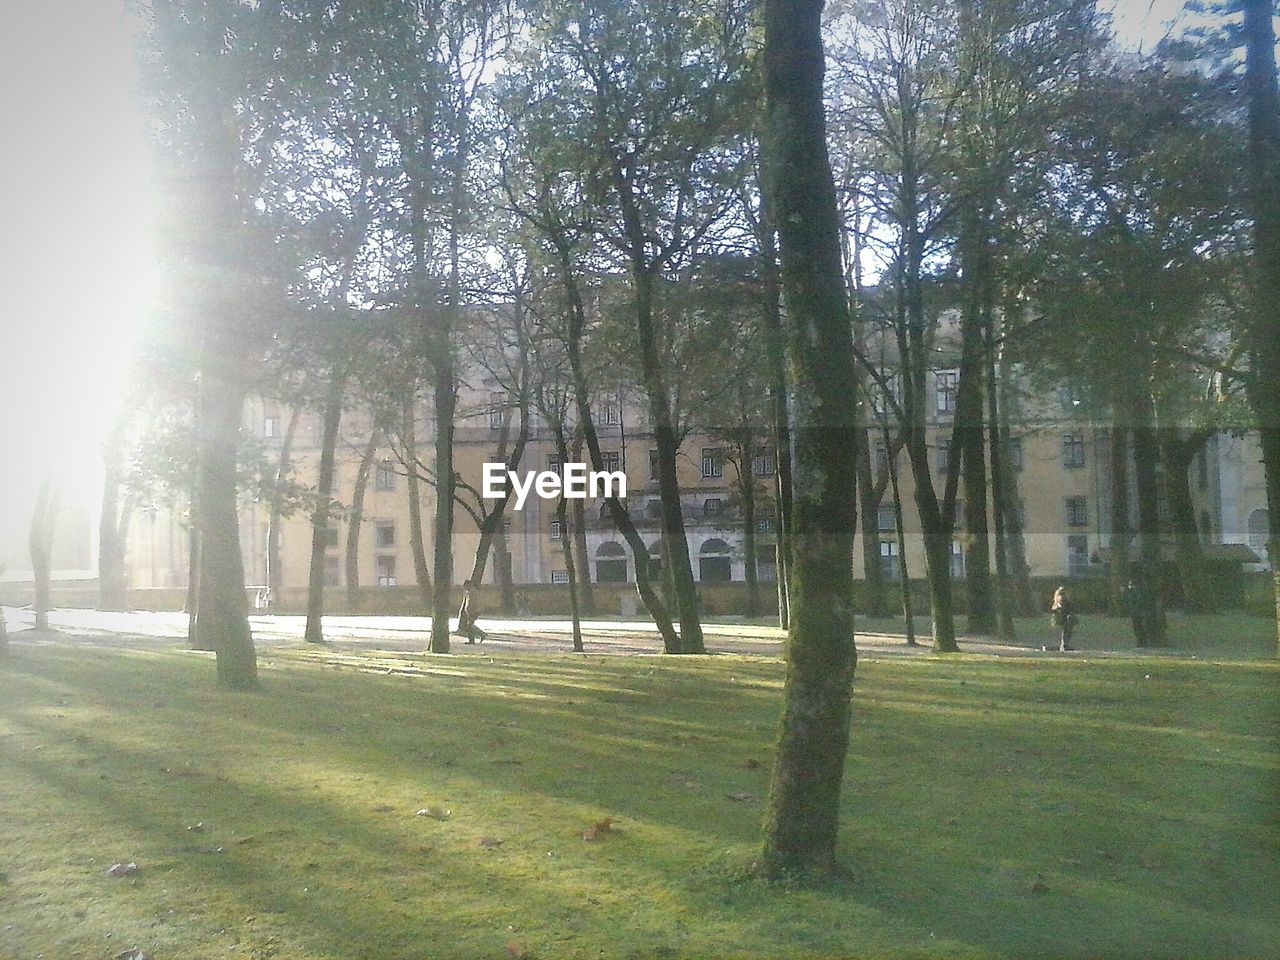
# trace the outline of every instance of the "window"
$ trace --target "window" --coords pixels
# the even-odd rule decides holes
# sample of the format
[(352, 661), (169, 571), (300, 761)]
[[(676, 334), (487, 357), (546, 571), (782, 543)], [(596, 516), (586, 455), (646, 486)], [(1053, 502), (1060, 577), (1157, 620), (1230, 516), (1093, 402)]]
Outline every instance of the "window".
[(550, 540), (560, 540), (562, 537), (562, 527), (561, 522), (558, 518), (550, 520), (549, 529)]
[(775, 526), (775, 518), (772, 510), (758, 512), (756, 520), (756, 529), (759, 534), (773, 534)]
[(958, 371), (952, 370), (935, 372), (936, 413), (941, 416), (949, 416), (955, 414), (958, 386)]
[(603, 471), (608, 472), (618, 471), (620, 468), (620, 455), (618, 451), (602, 451), (601, 455)]
[(275, 416), (268, 416), (264, 418), (263, 427), (263, 437), (268, 439), (277, 437), (279, 434), (279, 418)]
[(699, 556), (699, 580), (703, 582), (728, 582), (732, 580), (732, 574), (729, 545), (724, 541), (714, 538), (705, 542), (700, 549)]
[(1009, 437), (1007, 445), (1007, 454), (1010, 468), (1015, 471), (1021, 471), (1024, 466), (1023, 443), (1021, 437)]
[(618, 404), (613, 402), (608, 402), (600, 406), (596, 413), (596, 422), (601, 425), (608, 426), (617, 426), (620, 422), (620, 408)]
[(776, 469), (776, 460), (773, 450), (767, 447), (757, 447), (753, 453), (752, 469), (754, 476), (770, 476), (774, 474)]
[(966, 506), (965, 501), (957, 499), (954, 504), (954, 524), (958, 527), (962, 527), (966, 521)]
[(389, 491), (395, 489), (395, 475), (392, 463), (388, 461), (384, 461), (378, 464), (375, 476), (375, 489), (381, 491)]
[(1088, 536), (1076, 534), (1067, 536), (1067, 558), (1068, 574), (1075, 575), (1084, 573), (1089, 564)]
[(953, 579), (963, 579), (965, 576), (965, 558), (962, 544), (958, 541), (953, 540), (951, 546), (951, 575)]
[(952, 464), (951, 451), (951, 436), (944, 436), (939, 435), (937, 442), (937, 464), (939, 472), (945, 474), (949, 472)]
[(547, 463), (547, 468), (549, 472), (556, 473), (562, 473), (562, 462), (558, 453), (548, 454)]
[(323, 530), (321, 539), (325, 548), (335, 548), (338, 544), (338, 531), (335, 526), (329, 525)]
[(1062, 447), (1063, 466), (1069, 468), (1079, 468), (1085, 466), (1085, 443), (1083, 434), (1063, 434)]
[(703, 504), (703, 514), (704, 518), (718, 517), (724, 512), (724, 503), (723, 499), (713, 497), (704, 499)]
[(551, 583), (556, 584), (567, 584), (569, 579), (567, 570), (553, 570), (551, 573)]
[(394, 546), (396, 542), (395, 529), (394, 523), (380, 523), (376, 525), (375, 545), (381, 548)]
[(899, 580), (900, 570), (898, 544), (893, 540), (880, 540), (879, 545), (879, 560), (882, 579), (889, 580)]
[(1084, 387), (1079, 384), (1069, 384), (1061, 387), (1059, 393), (1062, 406), (1065, 412), (1072, 413), (1084, 405), (1086, 398)]
[(1065, 522), (1068, 527), (1082, 527), (1088, 525), (1087, 506), (1087, 499), (1082, 496), (1073, 496), (1065, 498)]
[(880, 532), (892, 532), (897, 530), (896, 512), (893, 506), (885, 506), (883, 505), (877, 508), (877, 530)]
[(723, 451), (718, 448), (702, 448), (702, 477), (707, 478), (719, 478), (723, 476)]
[(871, 389), (873, 411), (882, 415), (889, 413), (894, 408), (887, 398), (892, 397), (894, 401), (901, 401), (901, 377), (881, 370), (881, 375), (885, 382), (883, 386), (878, 380)]
[(765, 545), (757, 548), (756, 563), (757, 581), (763, 583), (776, 583), (777, 578), (776, 554), (774, 545)]
[(889, 467), (889, 458), (887, 446), (883, 440), (879, 440), (875, 442), (874, 451), (874, 466), (877, 476), (887, 476)]
[(650, 449), (648, 452), (649, 468), (649, 475), (650, 479), (656, 479), (660, 476), (659, 461), (659, 451), (656, 449)]
[(601, 544), (596, 553), (597, 583), (627, 582), (627, 564), (624, 548), (615, 542), (610, 541)]
[(609, 506), (608, 501), (601, 501), (599, 509), (599, 519), (602, 521), (609, 521), (612, 515)]
[(340, 576), (339, 558), (335, 555), (327, 555), (324, 559), (324, 581), (326, 586), (331, 587), (337, 587), (341, 585)]
[(397, 583), (396, 577), (395, 556), (381, 555), (376, 557), (376, 566), (377, 586), (382, 587), (395, 587)]
[(507, 406), (507, 395), (503, 392), (495, 392), (490, 394), (490, 399), (488, 417), (490, 430), (498, 430), (502, 428)]

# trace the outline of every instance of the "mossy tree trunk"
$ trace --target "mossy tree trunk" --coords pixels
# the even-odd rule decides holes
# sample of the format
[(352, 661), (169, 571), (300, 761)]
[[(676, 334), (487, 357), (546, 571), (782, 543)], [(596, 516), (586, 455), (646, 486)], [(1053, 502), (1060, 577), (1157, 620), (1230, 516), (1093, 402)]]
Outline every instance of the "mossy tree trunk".
[(344, 563), (347, 606), (354, 612), (363, 606), (359, 568), (360, 537), (364, 516), (364, 507), (368, 485), (379, 437), (377, 429), (371, 429), (359, 462), (353, 488), (351, 506), (348, 513)]
[(1196, 455), (1203, 452), (1212, 431), (1198, 430), (1185, 435), (1175, 428), (1160, 430), (1159, 452), (1163, 468), (1161, 475), (1164, 485), (1169, 512), (1169, 527), (1173, 542), (1184, 610), (1194, 613), (1215, 612), (1218, 606), (1218, 596), (1211, 578), (1206, 576), (1205, 556), (1197, 521), (1190, 479), (1190, 470)]
[(47, 476), (41, 483), (37, 494), (29, 529), (28, 543), (33, 574), (35, 629), (49, 630), (48, 616), (50, 608), (53, 541), (59, 509), (60, 496), (55, 481)]
[(334, 484), (337, 438), (342, 415), (346, 375), (338, 370), (332, 370), (323, 415), (322, 435), (317, 487), (312, 515), (312, 537), (304, 640), (309, 643), (320, 643), (324, 641), (322, 624), (329, 532), (334, 521), (332, 496)]
[(256, 655), (250, 631), (237, 509), (237, 450), (244, 398), (243, 389), (235, 375), (219, 375), (216, 360), (207, 364), (201, 375), (199, 430), (201, 434), (197, 461), (199, 552), (194, 645), (199, 649), (212, 649), (216, 655), (218, 684), (234, 689), (249, 689), (257, 686)]
[(132, 498), (127, 496), (122, 499), (124, 444), (123, 426), (117, 423), (104, 446), (104, 479), (99, 526), (99, 608), (105, 610), (122, 610), (127, 606), (125, 561), (128, 530), (133, 508)]
[(848, 739), (850, 697), (855, 664), (852, 554), (857, 523), (847, 501), (855, 486), (857, 441), (853, 345), (841, 259), (839, 218), (826, 143), (823, 98), (824, 57), (821, 38), (822, 0), (765, 0), (764, 82), (767, 112), (764, 151), (766, 174), (778, 224), (795, 408), (795, 477), (791, 583), (792, 603), (782, 724), (765, 813), (761, 872), (770, 877), (834, 867), (841, 789)]
[(1246, 338), (1250, 361), (1248, 400), (1254, 412), (1260, 435), (1268, 510), (1270, 518), (1268, 556), (1273, 576), (1277, 614), (1277, 655), (1280, 655), (1280, 94), (1277, 89), (1273, 0), (1243, 0), (1246, 65), (1245, 89), (1249, 128), (1248, 161), (1248, 194), (1254, 220), (1253, 261), (1256, 297), (1248, 319)]
[(285, 487), (288, 483), (292, 469), (291, 456), (293, 443), (301, 416), (301, 409), (295, 406), (290, 412), (286, 428), (282, 438), (274, 484), (272, 490), (267, 536), (267, 583), (274, 603), (279, 601), (284, 584), (283, 569), (281, 557), (282, 533), (285, 502)]

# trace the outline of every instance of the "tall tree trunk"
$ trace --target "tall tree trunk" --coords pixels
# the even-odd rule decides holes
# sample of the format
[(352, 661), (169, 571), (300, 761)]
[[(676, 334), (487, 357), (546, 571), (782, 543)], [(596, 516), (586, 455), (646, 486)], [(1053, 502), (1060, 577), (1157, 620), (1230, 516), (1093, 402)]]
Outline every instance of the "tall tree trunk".
[(898, 568), (901, 605), (907, 645), (917, 646), (914, 622), (914, 609), (907, 556), (902, 504), (897, 463), (897, 454), (891, 442), (888, 429), (886, 425), (883, 429), (883, 439), (886, 451), (888, 476), (890, 483), (895, 522), (895, 534), (898, 553)]
[(772, 438), (776, 455), (775, 493), (778, 523), (776, 558), (779, 627), (790, 629), (790, 590), (793, 471), (785, 333), (782, 306), (782, 289), (768, 185), (762, 175), (758, 180), (762, 198), (757, 228), (762, 280), (764, 288), (765, 309), (762, 313), (768, 370), (768, 385)]
[(796, 871), (827, 870), (834, 866), (842, 781), (847, 747), (855, 659), (852, 561), (857, 520), (846, 507), (856, 481), (857, 421), (852, 340), (840, 252), (839, 220), (826, 142), (823, 100), (824, 59), (820, 23), (823, 0), (765, 0), (764, 75), (767, 115), (764, 150), (766, 177), (777, 215), (796, 407), (794, 517), (792, 565), (792, 617), (788, 640), (783, 716), (764, 818), (763, 873), (776, 877)]
[(1014, 608), (1022, 616), (1031, 616), (1038, 613), (1031, 590), (1029, 566), (1027, 562), (1023, 520), (1019, 507), (1020, 499), (1017, 473), (1012, 460), (1012, 434), (1010, 414), (1014, 387), (1011, 366), (1007, 352), (1002, 345), (997, 363), (999, 426), (999, 441), (1002, 453), (1004, 497), (1006, 508), (1004, 518), (1008, 551), (1008, 561), (1013, 587)]
[(755, 436), (749, 428), (741, 428), (737, 446), (737, 471), (743, 507), (743, 529), (744, 575), (747, 587), (747, 600), (745, 614), (749, 619), (759, 615), (760, 597), (756, 552), (757, 548), (756, 515), (756, 496), (753, 462)]
[(1109, 440), (1111, 491), (1111, 531), (1109, 572), (1111, 613), (1120, 617), (1128, 614), (1127, 588), (1131, 577), (1131, 550), (1133, 531), (1130, 518), (1129, 469), (1129, 428), (1118, 420), (1111, 428)]
[(432, 599), (432, 627), (430, 650), (434, 653), (448, 653), (450, 648), (449, 624), (453, 566), (452, 548), (455, 481), (453, 459), (453, 439), (456, 404), (452, 350), (450, 345), (439, 352), (435, 363), (434, 412), (435, 436), (436, 507), (434, 523), (434, 587)]
[(363, 600), (360, 588), (359, 559), (360, 535), (364, 517), (364, 505), (370, 476), (379, 438), (378, 429), (371, 429), (359, 462), (354, 484), (351, 507), (348, 516), (345, 556), (346, 595), (348, 608), (354, 612), (362, 608)]
[[(987, 501), (988, 479), (985, 449), (983, 398), (987, 367), (983, 339), (984, 319), (990, 299), (991, 261), (985, 238), (980, 236), (981, 216), (970, 216), (968, 243), (962, 242), (967, 292), (966, 306), (961, 319), (962, 352), (961, 393), (958, 399), (953, 448), (961, 454), (965, 500), (965, 584), (968, 612), (968, 631), (978, 635), (993, 635), (997, 628), (995, 600), (991, 576)], [(970, 380), (968, 393), (963, 392), (966, 378)]]
[(409, 539), (419, 597), (424, 610), (431, 610), (433, 589), (425, 542), (420, 493), (421, 483), (419, 476), (420, 461), (417, 452), (415, 386), (411, 391), (403, 409), (402, 432), (402, 444), (405, 452), (409, 523)]
[(197, 617), (198, 607), (200, 550), (198, 525), (199, 521), (193, 492), (189, 509), (187, 579), (184, 603), (184, 611), (188, 616), (187, 642), (192, 649), (201, 649), (197, 645)]
[(1254, 222), (1253, 262), (1256, 294), (1246, 332), (1251, 374), (1247, 384), (1248, 399), (1257, 421), (1261, 444), (1269, 519), (1268, 559), (1271, 566), (1277, 618), (1277, 655), (1280, 655), (1280, 94), (1277, 90), (1273, 0), (1242, 0), (1246, 49), (1245, 89), (1249, 121), (1248, 186)]
[[(573, 383), (575, 411), (578, 425), (589, 454), (593, 471), (603, 471), (603, 459), (592, 416), (589, 389), (581, 352), (586, 323), (585, 307), (573, 268), (572, 251), (568, 241), (561, 232), (550, 238), (555, 246), (562, 281), (569, 304), (568, 321), (567, 352)], [(665, 652), (672, 654), (705, 652), (701, 645), (692, 649), (675, 629), (665, 603), (654, 588), (651, 578), (648, 547), (640, 536), (625, 507), (616, 496), (605, 500), (613, 521), (631, 549), (635, 565), (637, 591), (662, 637)]]
[[(575, 569), (578, 577), (578, 591), (581, 610), (585, 616), (595, 616), (596, 610), (586, 535), (585, 499), (575, 498), (570, 508), (572, 523), (572, 545), (576, 553)], [(580, 424), (575, 430), (572, 448), (572, 462), (581, 462), (583, 443), (583, 434)]]
[(288, 482), (292, 471), (291, 452), (301, 414), (300, 407), (292, 407), (281, 444), (271, 499), (267, 536), (267, 583), (273, 603), (279, 603), (284, 585), (284, 573), (281, 558), (282, 528), (284, 515), (284, 487)]
[(116, 425), (104, 447), (104, 479), (99, 528), (99, 608), (105, 610), (121, 610), (126, 608), (126, 581), (125, 560), (128, 516), (121, 502), (123, 463), (123, 427)]
[(330, 372), (331, 379), (323, 415), (322, 438), (315, 505), (312, 514), (312, 537), (304, 640), (309, 643), (324, 643), (322, 621), (324, 608), (325, 568), (328, 535), (333, 518), (333, 494), (337, 438), (342, 414), (346, 379), (346, 374), (335, 369)]
[[(664, 555), (664, 566), (672, 591), (671, 598), (679, 617), (681, 643), (687, 652), (705, 653), (698, 604), (698, 598), (684, 522), (677, 468), (679, 446), (662, 361), (655, 314), (656, 271), (644, 262), (645, 241), (641, 239), (633, 258), (632, 274), (634, 289), (637, 330), (640, 347), (642, 379), (652, 418), (657, 455), (659, 490), (662, 513), (661, 537)], [(642, 557), (636, 556), (636, 565), (642, 564)]]
[(1140, 589), (1137, 595), (1142, 608), (1140, 612), (1146, 644), (1152, 646), (1166, 646), (1166, 622), (1162, 596), (1160, 525), (1158, 511), (1158, 479), (1157, 474), (1158, 452), (1151, 395), (1145, 384), (1137, 390), (1133, 435), (1135, 482), (1138, 505), (1138, 533), (1141, 562), (1137, 573)]
[(249, 626), (237, 507), (237, 449), (245, 394), (235, 374), (219, 375), (216, 362), (206, 364), (201, 376), (196, 505), (199, 517), (199, 554), (195, 647), (215, 651), (218, 684), (233, 689), (249, 689), (257, 686), (256, 655)]
[(49, 615), (51, 596), (52, 547), (59, 510), (60, 495), (55, 481), (47, 476), (40, 485), (30, 525), (28, 541), (33, 574), (35, 629), (44, 631), (49, 629)]
[(1162, 474), (1169, 513), (1169, 524), (1181, 589), (1184, 610), (1193, 613), (1215, 612), (1218, 606), (1218, 592), (1211, 578), (1206, 575), (1205, 556), (1197, 521), (1189, 474), (1195, 456), (1203, 451), (1210, 435), (1209, 431), (1198, 431), (1184, 437), (1176, 428), (1161, 430), (1159, 450), (1163, 467)]
[[(569, 532), (567, 502), (562, 494), (557, 501), (556, 514), (561, 533), (560, 540), (562, 555), (568, 582), (572, 631), (572, 648), (574, 652), (584, 652), (582, 632), (578, 585), (578, 572), (574, 554), (574, 545)], [(569, 447), (566, 441), (563, 420), (558, 418), (553, 425), (554, 436), (558, 456), (562, 464), (569, 462)]]
[(993, 311), (989, 300), (983, 318), (983, 329), (986, 381), (988, 440), (990, 459), (991, 495), (995, 542), (996, 599), (999, 618), (999, 638), (1004, 642), (1010, 643), (1016, 640), (1016, 629), (1013, 617), (1013, 589), (1009, 569), (1009, 547), (1006, 522), (1012, 508), (1008, 498), (1008, 477), (1007, 449), (1000, 439), (1000, 411)]

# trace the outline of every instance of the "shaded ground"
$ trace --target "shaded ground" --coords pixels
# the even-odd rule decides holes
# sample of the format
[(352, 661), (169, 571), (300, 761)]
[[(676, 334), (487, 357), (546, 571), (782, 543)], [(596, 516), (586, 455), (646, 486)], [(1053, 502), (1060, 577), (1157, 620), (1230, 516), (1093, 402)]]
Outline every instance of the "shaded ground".
[[(673, 658), (527, 653), (494, 643), (455, 657), (426, 657), (377, 637), (318, 647), (270, 638), (261, 647), (261, 694), (229, 694), (214, 688), (211, 655), (184, 650), (155, 623), (127, 622), (159, 636), (18, 634), (0, 671), (0, 958), (107, 958), (137, 946), (158, 960), (242, 957), (299, 960), (531, 958), (928, 958), (1273, 957), (1280, 942), (1280, 761), (1276, 663), (1166, 656), (867, 656), (858, 671), (840, 853), (851, 874), (842, 882), (809, 888), (745, 880), (756, 845), (784, 672), (777, 658), (742, 654)], [(106, 868), (133, 860), (139, 873), (112, 879)]]

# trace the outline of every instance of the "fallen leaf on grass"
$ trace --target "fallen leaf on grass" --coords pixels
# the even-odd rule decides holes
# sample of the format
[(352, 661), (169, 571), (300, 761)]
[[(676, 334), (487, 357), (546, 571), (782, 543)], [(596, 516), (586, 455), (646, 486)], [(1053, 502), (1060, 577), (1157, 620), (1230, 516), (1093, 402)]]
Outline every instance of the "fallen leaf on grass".
[(481, 837), (477, 842), (480, 847), (490, 849), (498, 847), (504, 842), (502, 839), (493, 837)]
[(582, 835), (582, 839), (589, 842), (594, 841), (605, 835), (612, 833), (617, 832), (613, 818), (607, 817), (590, 826)]
[(731, 793), (725, 795), (727, 799), (741, 803), (753, 804), (758, 802), (758, 798), (751, 794), (747, 793)]
[(114, 864), (105, 871), (107, 875), (113, 877), (123, 877), (135, 874), (140, 871), (137, 863), (133, 861), (126, 862), (119, 862)]
[(136, 948), (131, 948), (115, 955), (111, 960), (151, 960), (150, 955), (146, 954), (143, 950)]
[(526, 945), (514, 940), (507, 943), (505, 948), (506, 956), (512, 960), (530, 960), (532, 955)]
[(748, 758), (742, 765), (743, 769), (753, 770), (761, 767), (761, 762), (754, 758)]
[(437, 820), (448, 820), (451, 815), (451, 810), (436, 806), (429, 806), (417, 811), (416, 816), (423, 817), (428, 817)]

